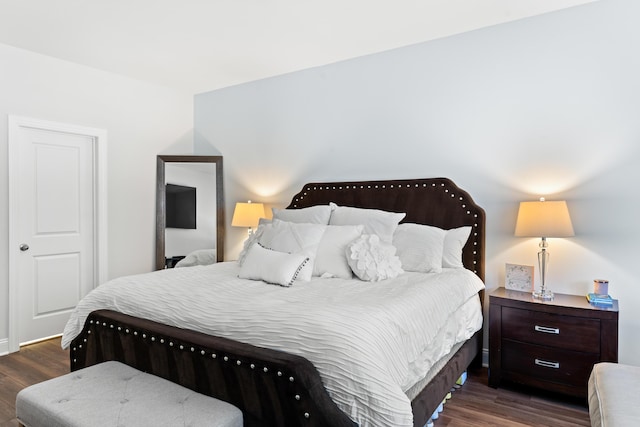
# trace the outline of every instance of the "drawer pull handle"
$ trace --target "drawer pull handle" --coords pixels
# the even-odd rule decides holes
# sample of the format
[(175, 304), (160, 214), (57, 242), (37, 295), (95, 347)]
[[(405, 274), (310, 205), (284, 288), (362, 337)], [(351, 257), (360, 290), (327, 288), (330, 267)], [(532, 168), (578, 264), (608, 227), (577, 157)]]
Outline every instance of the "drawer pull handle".
[(558, 328), (554, 328), (536, 325), (535, 324), (534, 329), (535, 331), (540, 332), (551, 334), (558, 334), (560, 333), (560, 329)]
[(536, 357), (535, 362), (535, 364), (540, 366), (545, 367), (557, 369), (559, 369), (560, 365), (560, 363), (558, 362), (554, 362), (538, 359)]

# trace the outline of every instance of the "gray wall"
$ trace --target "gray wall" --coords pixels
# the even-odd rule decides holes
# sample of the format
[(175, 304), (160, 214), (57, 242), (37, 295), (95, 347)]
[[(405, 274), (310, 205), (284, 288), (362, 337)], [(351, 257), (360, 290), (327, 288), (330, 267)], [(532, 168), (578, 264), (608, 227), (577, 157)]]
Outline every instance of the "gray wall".
[[(550, 239), (551, 262), (548, 280), (553, 291), (586, 295), (596, 277), (610, 279), (610, 293), (621, 300), (620, 359), (624, 362), (640, 364), (640, 344), (633, 333), (640, 327), (640, 294), (635, 273), (640, 237), (640, 192), (636, 187), (640, 181), (640, 30), (640, 3), (635, 0), (603, 0), (582, 6), (422, 44), (198, 95), (195, 101), (195, 143), (210, 143), (224, 154), (227, 208), (229, 222), (235, 202), (249, 199), (283, 207), (305, 182), (337, 180), (447, 176), (469, 191), (487, 211), (488, 224), (486, 285), (490, 290), (504, 284), (504, 263), (535, 264), (538, 240), (513, 237), (518, 202), (544, 197), (567, 200), (577, 235), (571, 239)], [(246, 230), (228, 228), (227, 257), (236, 257)]]

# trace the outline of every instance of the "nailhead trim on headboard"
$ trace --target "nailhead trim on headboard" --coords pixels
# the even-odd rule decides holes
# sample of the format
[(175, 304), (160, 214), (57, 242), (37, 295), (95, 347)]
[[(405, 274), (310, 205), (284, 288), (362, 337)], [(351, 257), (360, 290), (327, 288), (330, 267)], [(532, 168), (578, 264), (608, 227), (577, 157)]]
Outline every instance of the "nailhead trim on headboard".
[[(302, 208), (332, 202), (348, 206), (378, 209), (397, 212), (406, 212), (407, 216), (404, 221), (437, 226), (446, 229), (467, 225), (472, 226), (472, 232), (465, 248), (463, 256), (465, 267), (473, 271), (484, 280), (484, 235), (485, 215), (484, 210), (476, 204), (468, 193), (458, 187), (448, 178), (429, 178), (427, 179), (323, 183), (314, 183), (306, 184), (301, 191), (294, 196), (288, 208)], [(435, 204), (445, 211), (436, 213)], [(430, 215), (425, 214), (428, 210)]]

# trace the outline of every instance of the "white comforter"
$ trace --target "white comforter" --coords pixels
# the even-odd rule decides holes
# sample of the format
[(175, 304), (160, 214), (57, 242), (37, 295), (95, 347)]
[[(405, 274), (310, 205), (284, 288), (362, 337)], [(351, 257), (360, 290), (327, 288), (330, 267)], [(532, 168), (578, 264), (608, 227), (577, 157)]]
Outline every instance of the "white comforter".
[[(449, 352), (453, 345), (472, 336), (482, 325), (479, 300), (473, 315), (461, 316), (466, 323), (455, 333), (438, 334), (452, 317), (451, 313), (472, 298), (485, 286), (472, 272), (460, 269), (446, 269), (440, 274), (406, 273), (395, 279), (373, 283), (353, 280), (315, 278), (310, 282), (298, 282), (288, 288), (237, 278), (238, 266), (234, 261), (207, 266), (173, 269), (115, 279), (94, 290), (78, 304), (65, 328), (62, 344), (65, 349), (80, 332), (89, 313), (98, 309), (109, 309), (159, 322), (304, 356), (316, 366), (330, 395), (342, 410), (361, 426), (413, 426), (410, 402), (404, 391), (424, 376), (432, 363)], [(443, 342), (433, 343), (435, 335), (445, 335)]]

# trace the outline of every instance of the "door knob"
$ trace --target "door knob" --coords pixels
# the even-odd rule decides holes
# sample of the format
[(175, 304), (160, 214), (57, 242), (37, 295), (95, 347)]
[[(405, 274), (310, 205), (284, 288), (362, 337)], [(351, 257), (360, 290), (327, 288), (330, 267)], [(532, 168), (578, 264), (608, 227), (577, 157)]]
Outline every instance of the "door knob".
[(24, 243), (19, 246), (19, 249), (24, 252), (25, 251), (29, 250), (29, 245)]

